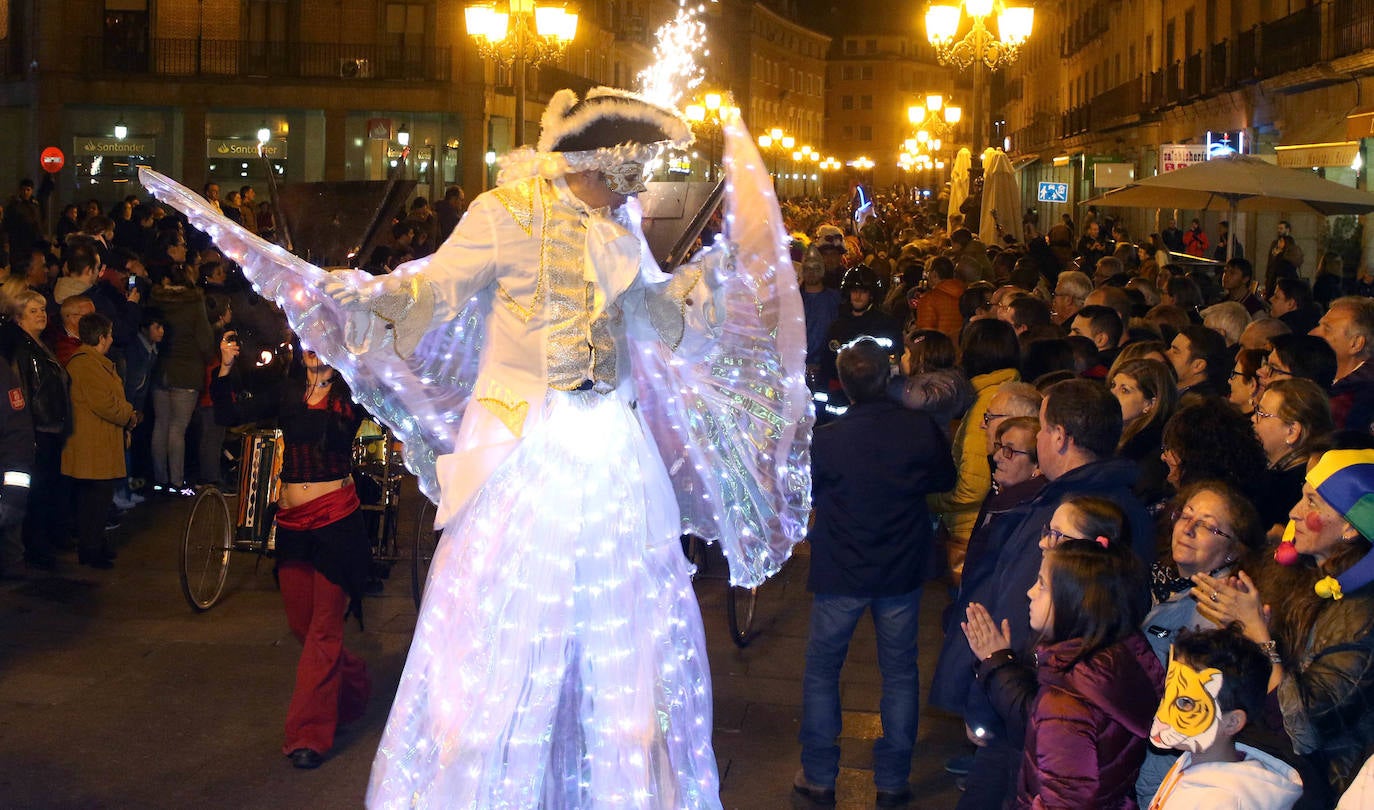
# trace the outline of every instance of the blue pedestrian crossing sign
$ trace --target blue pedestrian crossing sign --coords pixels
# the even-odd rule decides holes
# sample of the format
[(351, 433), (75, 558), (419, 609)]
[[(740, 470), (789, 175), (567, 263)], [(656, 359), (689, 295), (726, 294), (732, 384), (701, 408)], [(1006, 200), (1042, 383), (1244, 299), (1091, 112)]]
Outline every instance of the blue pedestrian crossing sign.
[(1039, 182), (1038, 187), (1038, 201), (1042, 202), (1063, 203), (1067, 202), (1068, 194), (1068, 183), (1044, 182)]

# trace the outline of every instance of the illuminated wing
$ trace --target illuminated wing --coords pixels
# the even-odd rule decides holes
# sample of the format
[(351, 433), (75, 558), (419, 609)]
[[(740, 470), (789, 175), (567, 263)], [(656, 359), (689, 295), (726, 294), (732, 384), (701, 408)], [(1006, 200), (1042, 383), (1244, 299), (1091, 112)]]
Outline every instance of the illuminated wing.
[[(439, 489), (435, 474), (435, 456), (450, 452), (476, 376), (488, 303), (479, 296), (470, 300), (457, 317), (424, 335), (412, 357), (402, 359), (388, 347), (359, 355), (346, 350), (344, 336), (345, 314), (339, 304), (319, 289), (328, 273), (233, 223), (197, 194), (154, 170), (140, 168), (140, 180), (157, 198), (184, 213), (191, 224), (208, 234), (221, 252), (242, 266), (245, 276), (263, 296), (280, 305), (303, 345), (317, 352), (348, 381), (357, 401), (404, 442), (405, 465), (418, 477), (423, 493), (437, 502)], [(423, 271), (424, 260), (408, 264), (407, 273)]]
[(655, 436), (679, 496), (685, 530), (722, 544), (735, 585), (756, 585), (778, 570), (789, 557), (794, 544), (804, 538), (811, 505), (809, 450), (813, 420), (809, 393), (804, 381), (805, 336), (802, 306), (783, 224), (771, 180), (746, 128), (738, 121), (725, 124), (725, 235), (736, 247), (736, 272), (725, 281), (727, 313), (721, 337), (704, 361), (694, 364), (674, 355), (660, 342), (637, 344), (636, 381), (640, 407)]

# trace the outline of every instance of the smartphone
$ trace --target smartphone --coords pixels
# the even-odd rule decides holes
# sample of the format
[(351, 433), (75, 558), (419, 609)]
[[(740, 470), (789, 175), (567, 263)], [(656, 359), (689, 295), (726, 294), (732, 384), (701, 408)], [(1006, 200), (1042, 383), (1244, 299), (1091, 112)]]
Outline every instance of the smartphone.
[(137, 276), (130, 275), (127, 281), (127, 289), (131, 291), (135, 290), (137, 286)]

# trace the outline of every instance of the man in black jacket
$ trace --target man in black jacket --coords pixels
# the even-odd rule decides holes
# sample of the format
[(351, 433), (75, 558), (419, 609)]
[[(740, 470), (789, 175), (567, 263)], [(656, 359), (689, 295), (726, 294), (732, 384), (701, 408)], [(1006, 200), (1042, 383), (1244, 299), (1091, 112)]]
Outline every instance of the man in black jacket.
[(812, 451), (815, 522), (807, 539), (813, 544), (808, 587), (814, 594), (803, 684), (802, 767), (795, 781), (795, 792), (818, 803), (832, 803), (838, 767), (841, 720), (839, 676), (854, 628), (865, 611), (871, 609), (878, 639), (878, 660), (884, 683), (881, 705), (883, 736), (874, 745), (874, 774), (879, 806), (900, 806), (910, 799), (908, 780), (918, 718), (917, 635), (921, 586), (931, 573), (933, 530), (925, 495), (950, 489), (956, 478), (949, 447), (939, 426), (928, 417), (887, 400), (885, 393), (890, 372), (889, 351), (870, 339), (861, 339), (839, 353), (837, 371), (852, 407), (839, 421), (816, 430)]
[[(1030, 655), (1037, 641), (1029, 634), (1029, 600), (1026, 594), (1037, 578), (1042, 555), (1039, 545), (1042, 534), (1060, 503), (1073, 496), (1094, 495), (1118, 503), (1127, 517), (1132, 548), (1147, 568), (1155, 559), (1154, 538), (1148, 513), (1131, 491), (1139, 473), (1134, 461), (1113, 457), (1123, 426), (1120, 404), (1101, 383), (1079, 379), (1051, 385), (1041, 405), (1037, 455), (1039, 467), (1049, 482), (1036, 496), (998, 554), (997, 566), (981, 594), (973, 594), (969, 600), (983, 604), (999, 624), (1004, 617), (1010, 622), (1010, 649)], [(978, 749), (958, 809), (1000, 808), (1014, 787), (1020, 760), (1026, 695), (987, 695), (983, 683), (971, 680), (964, 722), (986, 745)], [(969, 651), (967, 659), (971, 669), (979, 663)]]

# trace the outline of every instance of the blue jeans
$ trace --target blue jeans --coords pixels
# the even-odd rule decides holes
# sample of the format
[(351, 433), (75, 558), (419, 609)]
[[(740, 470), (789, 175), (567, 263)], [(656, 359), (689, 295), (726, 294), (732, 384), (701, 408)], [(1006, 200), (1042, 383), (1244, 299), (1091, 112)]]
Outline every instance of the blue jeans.
[(815, 594), (813, 599), (803, 687), (803, 710), (799, 740), (802, 746), (801, 761), (807, 781), (833, 789), (838, 774), (840, 749), (837, 741), (842, 726), (839, 682), (840, 674), (855, 627), (867, 608), (871, 610), (877, 637), (878, 661), (883, 683), (880, 707), (883, 735), (873, 745), (874, 780), (878, 790), (898, 792), (907, 789), (919, 715), (917, 642), (921, 588), (899, 596), (871, 598)]

